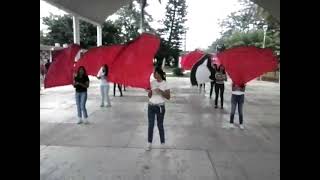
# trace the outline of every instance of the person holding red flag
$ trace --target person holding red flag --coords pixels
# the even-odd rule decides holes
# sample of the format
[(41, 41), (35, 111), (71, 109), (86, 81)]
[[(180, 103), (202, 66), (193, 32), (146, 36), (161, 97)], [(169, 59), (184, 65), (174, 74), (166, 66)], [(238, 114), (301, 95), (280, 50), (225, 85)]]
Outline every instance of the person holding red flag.
[(224, 81), (227, 81), (227, 78), (224, 66), (222, 65), (220, 65), (216, 73), (215, 74), (215, 81), (216, 79), (215, 87), (215, 108), (218, 108), (218, 99), (219, 93), (220, 91), (221, 108), (222, 110), (223, 108), (224, 96), (224, 91), (225, 87), (224, 85)]
[(106, 64), (102, 66), (97, 75), (97, 77), (100, 81), (100, 86), (101, 94), (102, 100), (101, 98), (101, 103), (100, 107), (104, 107), (104, 102), (106, 97), (107, 102), (107, 106), (105, 107), (111, 107), (111, 105), (109, 95), (109, 90), (108, 75), (109, 69), (108, 71), (108, 67)]
[(234, 128), (234, 118), (236, 107), (238, 106), (239, 119), (240, 129), (244, 130), (243, 121), (243, 109), (244, 99), (245, 89), (245, 85), (243, 84), (239, 86), (234, 83), (232, 85), (232, 89), (231, 106), (230, 123), (230, 128)]
[(165, 143), (165, 134), (163, 124), (165, 112), (165, 99), (170, 99), (170, 90), (167, 84), (165, 72), (159, 67), (157, 67), (154, 71), (154, 78), (156, 79), (151, 82), (151, 89), (146, 91), (148, 91), (149, 102), (148, 107), (148, 144), (146, 149), (147, 151), (151, 150), (152, 147), (153, 133), (155, 118), (157, 119), (157, 124), (159, 132), (161, 145), (163, 146)]
[(82, 116), (84, 119), (84, 123), (87, 124), (89, 123), (87, 118), (88, 118), (86, 107), (87, 95), (87, 89), (89, 86), (89, 79), (85, 69), (83, 66), (80, 66), (74, 78), (73, 86), (74, 86), (76, 93), (75, 95), (77, 108), (78, 115), (79, 121), (78, 119), (78, 124), (81, 124), (82, 122)]

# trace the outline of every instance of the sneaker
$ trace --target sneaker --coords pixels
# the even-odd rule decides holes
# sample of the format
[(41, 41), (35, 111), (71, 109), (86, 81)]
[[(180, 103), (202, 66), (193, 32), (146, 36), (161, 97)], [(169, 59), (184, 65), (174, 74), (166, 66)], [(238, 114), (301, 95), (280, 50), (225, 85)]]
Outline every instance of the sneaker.
[(100, 107), (104, 107), (104, 104), (101, 104)]
[(109, 104), (105, 107), (109, 108), (107, 107), (112, 107), (111, 104)]
[(89, 124), (89, 122), (87, 118), (84, 119), (84, 124)]
[(233, 123), (229, 123), (229, 128), (232, 129), (234, 128), (234, 124)]
[(146, 146), (146, 151), (150, 151), (152, 148), (152, 143), (148, 143), (147, 148)]
[(82, 119), (80, 117), (77, 123), (77, 124), (81, 124), (82, 123)]
[(216, 105), (215, 108), (216, 109), (219, 107)]
[(244, 127), (241, 123), (240, 125), (240, 129), (243, 130), (244, 130)]

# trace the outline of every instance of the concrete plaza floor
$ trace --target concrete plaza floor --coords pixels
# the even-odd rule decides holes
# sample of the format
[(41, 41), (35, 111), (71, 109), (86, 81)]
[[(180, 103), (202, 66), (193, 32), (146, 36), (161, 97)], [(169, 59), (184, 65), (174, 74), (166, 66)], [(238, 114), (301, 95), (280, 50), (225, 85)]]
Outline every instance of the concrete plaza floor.
[[(111, 95), (112, 108), (100, 108), (100, 92), (98, 80), (92, 80), (88, 93), (87, 107), (90, 125), (77, 125), (76, 110), (73, 87), (69, 86), (47, 89), (41, 92), (40, 97), (40, 179), (75, 180), (280, 180), (280, 85), (276, 83), (255, 81), (251, 82), (247, 86), (244, 109), (244, 116), (245, 130), (224, 128), (229, 121), (230, 105), (230, 79), (226, 84), (224, 109), (213, 109), (214, 100), (208, 97), (210, 87), (209, 82), (206, 86), (206, 92), (201, 94), (197, 88), (191, 86), (188, 78), (168, 78), (168, 82), (171, 88), (172, 99), (166, 103), (166, 111), (164, 124), (166, 135), (166, 148), (160, 148), (158, 131), (156, 125), (154, 131), (154, 148), (149, 152), (144, 150), (147, 138), (147, 122), (146, 103), (148, 99), (145, 91), (140, 89), (128, 88), (123, 97)], [(113, 95), (113, 84), (109, 93)], [(236, 114), (234, 122), (238, 123), (238, 118)]]

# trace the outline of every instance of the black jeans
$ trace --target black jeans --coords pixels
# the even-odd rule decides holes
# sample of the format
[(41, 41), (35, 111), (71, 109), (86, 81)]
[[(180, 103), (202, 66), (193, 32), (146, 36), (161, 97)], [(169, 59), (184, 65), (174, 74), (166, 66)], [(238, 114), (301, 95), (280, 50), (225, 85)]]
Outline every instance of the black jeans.
[(123, 96), (121, 86), (122, 85), (114, 83), (114, 91), (113, 92), (115, 93), (113, 93), (115, 97), (116, 85), (117, 85), (120, 92), (120, 96)]
[(157, 124), (159, 132), (160, 138), (161, 143), (165, 143), (165, 136), (163, 124), (165, 111), (165, 106), (163, 105), (150, 105), (149, 103), (148, 108), (148, 142), (151, 143), (152, 143), (153, 137), (153, 132), (155, 120), (155, 116), (157, 119)]
[(232, 94), (231, 101), (232, 108), (231, 106), (230, 124), (231, 123), (235, 122), (234, 121), (234, 117), (237, 104), (238, 105), (239, 121), (240, 124), (243, 124), (243, 109), (244, 99), (244, 95), (236, 95)]
[(213, 88), (215, 84), (215, 81), (211, 81), (210, 94), (210, 99), (212, 96)]
[(220, 92), (221, 106), (222, 108), (223, 106), (224, 97), (223, 99), (224, 90), (225, 86), (224, 88), (224, 84), (217, 84), (216, 82), (215, 87), (215, 96), (216, 94), (215, 99), (215, 106), (217, 106), (218, 102), (219, 90)]

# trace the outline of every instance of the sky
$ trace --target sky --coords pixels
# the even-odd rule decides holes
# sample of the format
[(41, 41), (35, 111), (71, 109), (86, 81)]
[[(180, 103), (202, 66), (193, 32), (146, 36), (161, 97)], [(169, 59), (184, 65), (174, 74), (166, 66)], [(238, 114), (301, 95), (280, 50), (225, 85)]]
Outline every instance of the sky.
[[(232, 12), (237, 10), (241, 8), (241, 7), (237, 0), (186, 0), (187, 6), (187, 18), (186, 27), (188, 28), (186, 38), (186, 50), (191, 51), (197, 48), (206, 49), (215, 40), (219, 37), (221, 30), (218, 23), (219, 19), (223, 19)], [(160, 5), (159, 0), (148, 0), (149, 6), (145, 8), (147, 12), (153, 17), (154, 21), (151, 25), (155, 28), (162, 27), (157, 21), (163, 19), (165, 15), (165, 7), (168, 0), (162, 0)], [(62, 15), (67, 13), (49, 4), (42, 0), (40, 0), (40, 29), (45, 31), (46, 26), (42, 24), (41, 17), (49, 16), (50, 13), (57, 15)], [(109, 16), (111, 19), (115, 16)]]

